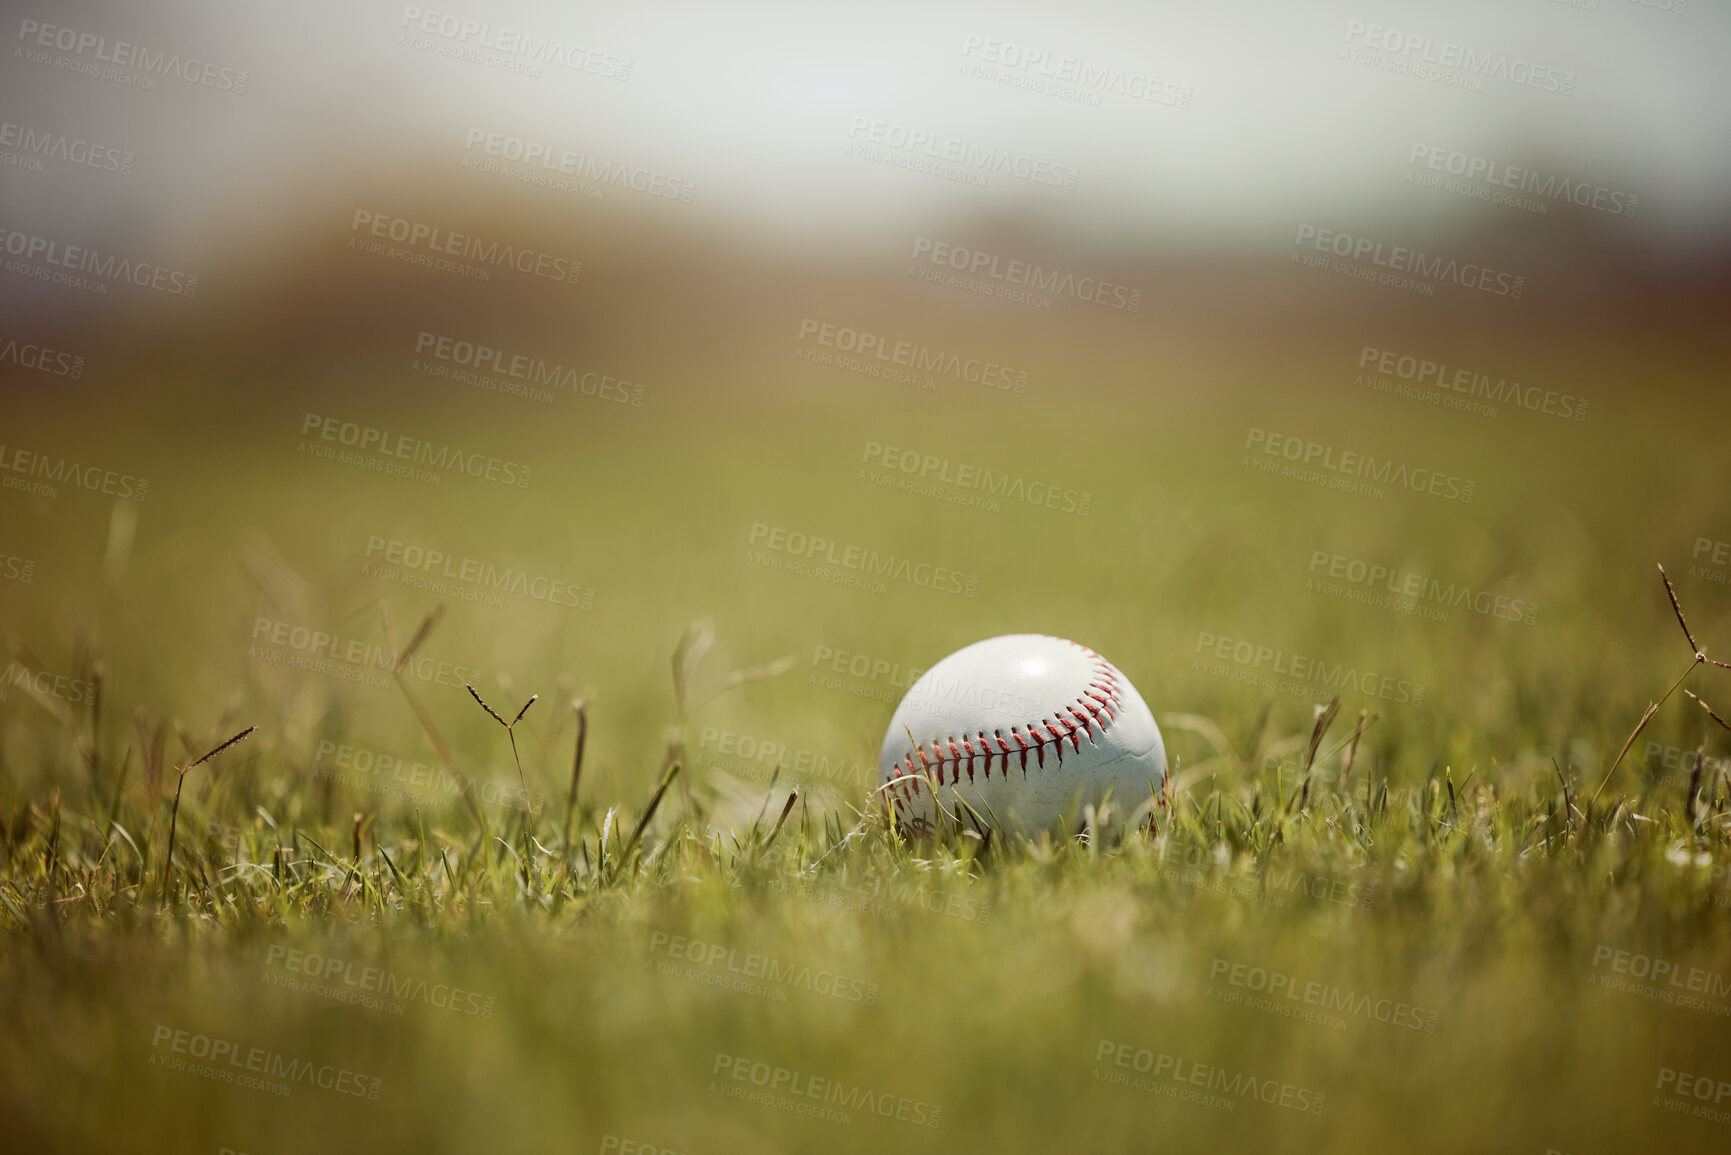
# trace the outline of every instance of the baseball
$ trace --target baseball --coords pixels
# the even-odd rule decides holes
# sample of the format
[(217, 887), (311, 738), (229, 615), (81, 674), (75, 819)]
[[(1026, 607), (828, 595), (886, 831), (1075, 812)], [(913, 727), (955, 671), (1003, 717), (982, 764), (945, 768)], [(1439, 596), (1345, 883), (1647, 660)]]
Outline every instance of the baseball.
[(890, 721), (879, 756), (880, 787), (899, 829), (923, 835), (936, 829), (938, 806), (969, 824), (962, 802), (984, 823), (1031, 831), (1045, 829), (1072, 806), (1102, 801), (1109, 788), (1118, 804), (1134, 809), (1165, 781), (1167, 770), (1162, 736), (1149, 709), (1127, 677), (1102, 656), (1076, 642), (1044, 635), (1021, 634), (989, 638), (954, 652), (926, 671), (907, 691)]

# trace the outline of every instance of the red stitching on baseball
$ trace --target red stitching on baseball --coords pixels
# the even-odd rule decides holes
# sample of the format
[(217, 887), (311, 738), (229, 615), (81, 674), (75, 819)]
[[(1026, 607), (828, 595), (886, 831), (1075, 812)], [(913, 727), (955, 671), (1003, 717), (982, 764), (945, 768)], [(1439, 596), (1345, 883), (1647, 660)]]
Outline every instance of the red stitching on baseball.
[[(1013, 751), (1000, 729), (994, 731), (999, 749), (995, 755), (984, 731), (978, 731), (980, 749), (976, 752), (969, 736), (932, 738), (930, 759), (917, 744), (914, 749), (922, 764), (916, 768), (913, 755), (906, 756), (886, 785), (891, 788), (898, 813), (903, 809), (903, 799), (911, 800), (922, 788), (925, 774), (930, 773), (938, 784), (944, 784), (947, 765), (950, 785), (959, 782), (964, 757), (970, 782), (975, 779), (973, 762), (976, 756), (983, 757), (985, 778), (989, 783), (994, 756), (1001, 760), (1000, 771), (1008, 778), (1011, 753), (1016, 753), (1025, 778), (1027, 773), (1027, 755), (1031, 749), (1043, 770), (1045, 746), (1053, 745), (1061, 768), (1064, 741), (1068, 739), (1079, 754), (1082, 734), (1097, 746), (1094, 727), (1098, 726), (1101, 740), (1116, 719), (1116, 710), (1121, 705), (1115, 672), (1098, 653), (1071, 641), (1095, 662), (1094, 679), (1072, 705), (1062, 706), (1054, 717), (1010, 726), (1009, 731), (1018, 748)], [(944, 756), (943, 746), (948, 745), (950, 755)], [(1042, 727), (1047, 736), (1039, 737)]]

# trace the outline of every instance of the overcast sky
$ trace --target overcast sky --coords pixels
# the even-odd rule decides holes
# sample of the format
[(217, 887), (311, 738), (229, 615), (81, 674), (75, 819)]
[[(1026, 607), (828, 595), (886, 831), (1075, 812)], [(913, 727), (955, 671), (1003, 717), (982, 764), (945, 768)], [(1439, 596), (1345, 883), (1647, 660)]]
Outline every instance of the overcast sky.
[[(138, 244), (209, 245), (228, 231), (266, 229), (310, 190), (381, 173), (410, 155), (456, 166), (486, 151), (469, 143), (476, 132), (632, 167), (691, 186), (696, 210), (729, 223), (843, 245), (862, 230), (1011, 209), (1112, 245), (1279, 250), (1299, 221), (1368, 231), (1410, 214), (1434, 225), (1488, 209), (1468, 192), (1417, 192), (1407, 180), (1415, 147), (1482, 160), (1572, 181), (1638, 201), (1638, 212), (1618, 225), (1669, 244), (1696, 244), (1726, 232), (1731, 169), (1731, 4), (1685, 0), (1500, 0), (1478, 4), (1249, 0), (1236, 3), (854, 3), (676, 0), (610, 6), (468, 0), (420, 5), (343, 1), (11, 4), (0, 120), (134, 153), (131, 175), (0, 166), (6, 226)], [(197, 81), (159, 73), (155, 90), (69, 69), (67, 59), (142, 76), (144, 68), (112, 63), (117, 41), (218, 66)], [(571, 46), (564, 63), (548, 62), (541, 41)], [(1452, 64), (1467, 53), (1488, 63), (1479, 75)], [(245, 71), (244, 93), (224, 84)]]

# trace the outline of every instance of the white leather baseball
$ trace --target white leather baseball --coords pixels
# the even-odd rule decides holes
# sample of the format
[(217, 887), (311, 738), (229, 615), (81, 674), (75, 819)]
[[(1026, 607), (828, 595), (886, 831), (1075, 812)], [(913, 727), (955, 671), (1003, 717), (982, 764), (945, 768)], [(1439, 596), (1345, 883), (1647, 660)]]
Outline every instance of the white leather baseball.
[(931, 833), (937, 820), (933, 798), (949, 814), (963, 813), (957, 801), (966, 802), (986, 825), (995, 822), (1029, 831), (1044, 829), (1077, 801), (1099, 803), (1110, 786), (1115, 803), (1133, 810), (1164, 782), (1167, 771), (1162, 737), (1151, 712), (1127, 677), (1097, 653), (1074, 642), (1052, 636), (1024, 634), (989, 638), (954, 652), (926, 671), (908, 690), (890, 722), (879, 756), (880, 788), (899, 828), (914, 834)]

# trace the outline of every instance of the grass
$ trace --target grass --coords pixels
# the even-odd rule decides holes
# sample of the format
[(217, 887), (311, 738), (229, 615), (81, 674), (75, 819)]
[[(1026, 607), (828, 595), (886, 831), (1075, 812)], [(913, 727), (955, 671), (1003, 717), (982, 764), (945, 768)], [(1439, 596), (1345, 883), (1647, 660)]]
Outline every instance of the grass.
[[(459, 1151), (484, 1130), (504, 1149), (601, 1145), (609, 1135), (692, 1151), (779, 1147), (1047, 1150), (1073, 1143), (1079, 1128), (1101, 1149), (1141, 1142), (1312, 1150), (1425, 1127), (1408, 1145), (1437, 1150), (1480, 1144), (1494, 1115), (1499, 1149), (1700, 1141), (1708, 1123), (1650, 1108), (1651, 1086), (1597, 1086), (1605, 1067), (1692, 1071), (1724, 1060), (1728, 783), (1697, 765), (1684, 802), (1653, 788), (1594, 808), (1569, 770), (1521, 784), (1443, 775), (1401, 786), (1353, 761), (1374, 717), (1331, 737), (1339, 700), (1291, 735), (1265, 725), (1245, 749), (1217, 737), (1207, 779), (1170, 794), (1140, 822), (1110, 805), (1078, 834), (902, 841), (873, 813), (817, 812), (775, 783), (749, 825), (720, 830), (689, 810), (652, 822), (680, 766), (677, 742), (647, 800), (563, 799), (579, 817), (568, 838), (550, 813), (464, 807), (432, 827), (415, 811), (356, 813), (350, 828), (286, 821), (254, 792), (261, 766), (240, 733), (179, 770), (168, 813), (126, 771), (138, 754), (99, 742), (94, 710), (66, 716), (65, 750), (86, 771), (82, 786), (18, 805), (5, 819), (3, 881), (7, 1109), (33, 1148), (98, 1149), (123, 1120), (140, 1148), (296, 1149), (358, 1133)], [(1619, 950), (1706, 968), (1717, 987), (1693, 1010), (1603, 988)], [(152, 1065), (190, 1061), (207, 1038), (227, 1064), (259, 1047), (288, 1097)], [(186, 772), (201, 765), (211, 786), (185, 798), (185, 840), (173, 843)], [(829, 1117), (787, 1110), (814, 1077), (828, 1101)], [(760, 1073), (780, 1094), (769, 1103), (736, 1100)], [(683, 702), (695, 673), (688, 639), (675, 666)], [(456, 1124), (434, 1105), (450, 1095), (468, 1103)], [(366, 1092), (322, 1090), (323, 1077)]]
[[(859, 481), (860, 442), (903, 435), (907, 404), (841, 374), (758, 430), (699, 399), (645, 433), (598, 411), (580, 437), (552, 418), (513, 431), (509, 449), (538, 470), (522, 495), (480, 484), (421, 487), (297, 455), (298, 402), (260, 400), (255, 432), (230, 445), (167, 429), (140, 444), (98, 429), (90, 450), (157, 477), (130, 553), (102, 543), (108, 510), (79, 492), (22, 509), (41, 579), (9, 597), (13, 665), (102, 690), (65, 695), (8, 682), (0, 743), (0, 1115), (19, 1150), (621, 1150), (626, 1140), (691, 1155), (752, 1150), (1719, 1150), (1724, 1124), (1676, 1110), (1679, 1079), (1731, 1080), (1727, 734), (1699, 702), (1725, 716), (1731, 676), (1694, 658), (1726, 652), (1725, 584), (1688, 568), (1690, 543), (1722, 521), (1722, 475), (1666, 447), (1665, 422), (1603, 403), (1580, 428), (1504, 419), (1406, 429), (1396, 398), (1337, 407), (1229, 396), (1169, 420), (1157, 393), (1084, 446), (1051, 438), (1038, 410), (958, 458), (1093, 492), (1089, 519), (1028, 507), (985, 513)], [(1153, 811), (1117, 806), (1036, 840), (971, 830), (910, 844), (875, 819), (866, 784), (899, 677), (833, 673), (839, 652), (907, 671), (977, 638), (1023, 628), (1061, 633), (1097, 647), (1135, 680), (1163, 727), (1176, 772)], [(1471, 507), (1405, 494), (1370, 502), (1240, 468), (1247, 427), (1326, 435), (1474, 477)], [(757, 522), (937, 559), (981, 578), (974, 598), (911, 587), (875, 596), (743, 560)], [(1461, 610), (1428, 622), (1307, 588), (1315, 551), (1380, 560), (1540, 603), (1536, 626)], [(499, 608), (399, 580), (372, 539), (404, 541), (593, 588), (595, 610), (567, 610), (518, 595)], [(1314, 686), (1270, 690), (1209, 671), (1204, 634), (1378, 672), (1424, 688), (1423, 702)], [(280, 624), (378, 650), (364, 661), (325, 661), (272, 639)], [(1689, 620), (1684, 658), (1653, 559), (1665, 561)], [(416, 419), (421, 437), (477, 420), (456, 405)], [(1027, 564), (1027, 543), (1095, 565)], [(1638, 450), (1646, 463), (1612, 479), (1599, 463)], [(62, 445), (46, 417), (18, 438)], [(1306, 387), (1348, 389), (1335, 366)], [(368, 400), (330, 408), (365, 421)]]

